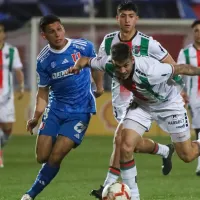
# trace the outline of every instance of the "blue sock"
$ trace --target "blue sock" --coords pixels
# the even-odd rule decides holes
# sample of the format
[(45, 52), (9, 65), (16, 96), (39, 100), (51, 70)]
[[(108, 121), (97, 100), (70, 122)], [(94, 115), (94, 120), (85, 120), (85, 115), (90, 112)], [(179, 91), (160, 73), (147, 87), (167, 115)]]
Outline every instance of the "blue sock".
[(45, 163), (42, 167), (35, 181), (30, 190), (25, 193), (28, 194), (34, 199), (47, 185), (48, 185), (57, 174), (60, 168), (61, 167), (53, 167), (51, 166), (47, 163)]

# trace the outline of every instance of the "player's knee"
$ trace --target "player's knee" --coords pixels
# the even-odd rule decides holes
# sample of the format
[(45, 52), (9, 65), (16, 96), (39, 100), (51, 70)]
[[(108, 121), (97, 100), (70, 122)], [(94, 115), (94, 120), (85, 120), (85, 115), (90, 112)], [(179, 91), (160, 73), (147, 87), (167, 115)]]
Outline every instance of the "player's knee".
[(52, 152), (48, 160), (48, 163), (54, 166), (60, 165), (61, 162), (63, 158), (62, 154), (61, 154), (57, 152), (53, 152), (53, 154)]
[(48, 157), (44, 155), (42, 155), (36, 154), (36, 159), (39, 164), (43, 164), (47, 162), (48, 161)]
[(181, 160), (182, 160), (186, 163), (190, 163), (193, 159), (190, 153), (188, 152), (182, 152), (178, 154)]
[(126, 156), (132, 155), (134, 150), (132, 145), (130, 143), (126, 142), (122, 142), (121, 145), (121, 146), (120, 150), (123, 155)]

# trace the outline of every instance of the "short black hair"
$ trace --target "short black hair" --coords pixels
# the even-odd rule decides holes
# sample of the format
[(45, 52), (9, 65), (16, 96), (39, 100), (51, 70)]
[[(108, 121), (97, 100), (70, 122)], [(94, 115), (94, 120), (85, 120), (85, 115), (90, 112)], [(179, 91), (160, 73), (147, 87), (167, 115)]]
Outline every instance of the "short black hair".
[(191, 28), (194, 28), (195, 26), (200, 24), (200, 20), (196, 20), (192, 23)]
[(114, 44), (111, 49), (111, 56), (112, 60), (120, 62), (127, 60), (127, 59), (132, 57), (132, 54), (131, 49), (127, 44), (120, 42), (115, 44)]
[(136, 4), (131, 1), (133, 0), (124, 0), (118, 5), (117, 10), (117, 14), (119, 14), (122, 10), (126, 10), (133, 11), (138, 15), (138, 8)]
[(50, 14), (50, 15), (43, 16), (40, 20), (40, 30), (44, 32), (47, 25), (51, 24), (55, 22), (60, 22), (61, 24), (61, 22), (60, 18), (54, 15)]

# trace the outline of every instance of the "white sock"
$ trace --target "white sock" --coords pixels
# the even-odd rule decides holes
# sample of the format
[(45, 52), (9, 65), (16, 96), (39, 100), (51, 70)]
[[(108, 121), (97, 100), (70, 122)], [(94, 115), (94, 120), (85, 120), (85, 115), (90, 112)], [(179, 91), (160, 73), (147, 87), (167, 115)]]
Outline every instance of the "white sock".
[(112, 167), (110, 167), (108, 171), (107, 176), (104, 182), (103, 186), (106, 187), (104, 186), (109, 185), (116, 182), (118, 179), (120, 174), (120, 170)]
[[(121, 175), (123, 183), (124, 183), (129, 186), (129, 187), (131, 191), (131, 200), (137, 200), (135, 199), (139, 200), (140, 198), (139, 191), (137, 183), (137, 171), (136, 167), (134, 163), (134, 159), (133, 161), (131, 161), (127, 163), (121, 163)], [(131, 166), (131, 162), (133, 162), (134, 165)]]
[(167, 158), (167, 157), (169, 154), (169, 147), (168, 146), (157, 143), (154, 145), (156, 145), (155, 148), (154, 153), (158, 155), (160, 155), (165, 158)]

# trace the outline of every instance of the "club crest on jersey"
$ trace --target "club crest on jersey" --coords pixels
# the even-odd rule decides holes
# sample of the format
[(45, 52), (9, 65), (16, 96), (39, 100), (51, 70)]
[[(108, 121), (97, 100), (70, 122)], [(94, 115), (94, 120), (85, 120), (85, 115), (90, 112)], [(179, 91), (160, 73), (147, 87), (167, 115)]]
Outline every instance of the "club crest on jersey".
[(136, 55), (140, 53), (140, 48), (142, 47), (135, 45), (132, 47), (132, 54)]
[(56, 62), (54, 61), (52, 62), (51, 63), (51, 67), (54, 68), (56, 67)]

